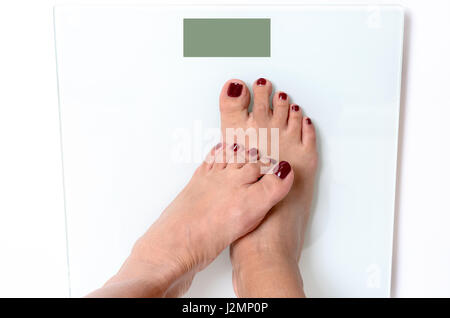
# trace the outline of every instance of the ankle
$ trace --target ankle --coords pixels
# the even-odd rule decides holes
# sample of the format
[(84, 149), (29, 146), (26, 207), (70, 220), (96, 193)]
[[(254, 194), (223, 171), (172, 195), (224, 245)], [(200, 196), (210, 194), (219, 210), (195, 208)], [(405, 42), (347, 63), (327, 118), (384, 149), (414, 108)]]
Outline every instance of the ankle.
[(296, 258), (289, 255), (282, 251), (266, 251), (264, 252), (248, 252), (245, 257), (240, 256), (238, 257), (236, 256), (234, 251), (232, 251), (231, 261), (233, 267), (233, 271), (266, 271), (269, 269), (282, 267), (285, 268), (298, 269), (298, 262)]
[(233, 261), (233, 283), (235, 291), (238, 297), (305, 297), (303, 289), (303, 283), (298, 264), (293, 258), (287, 258), (283, 256), (273, 254), (250, 258), (237, 263)]
[(148, 237), (143, 236), (135, 244), (130, 255), (120, 269), (118, 273), (107, 282), (105, 286), (118, 283), (139, 281), (142, 286), (146, 286), (147, 293), (155, 297), (164, 297), (170, 295), (169, 297), (182, 296), (173, 291), (183, 290), (177, 287), (182, 282), (189, 286), (190, 282), (184, 282), (191, 280), (198, 271), (197, 267), (185, 257), (177, 254), (176, 250), (157, 247), (149, 242)]
[(129, 294), (132, 295), (137, 295), (137, 293), (131, 290), (138, 290), (139, 297), (164, 297), (169, 289), (175, 282), (175, 276), (170, 275), (161, 271), (160, 268), (157, 268), (149, 264), (143, 263), (132, 258), (128, 258), (117, 273), (106, 282), (102, 289), (107, 290), (115, 290), (119, 289), (121, 290), (120, 294), (125, 295)]
[(256, 243), (252, 240), (240, 240), (232, 244), (230, 251), (231, 260), (235, 264), (250, 262), (255, 263), (262, 263), (275, 259), (292, 262), (297, 264), (300, 258), (301, 246), (293, 241), (289, 243), (287, 239), (283, 240), (270, 240)]

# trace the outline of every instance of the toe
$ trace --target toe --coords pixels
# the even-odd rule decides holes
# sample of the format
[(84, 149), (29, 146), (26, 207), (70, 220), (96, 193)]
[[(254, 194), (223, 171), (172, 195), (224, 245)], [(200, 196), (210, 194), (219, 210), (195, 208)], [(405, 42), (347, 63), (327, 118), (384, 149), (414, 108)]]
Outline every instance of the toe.
[(234, 127), (243, 127), (243, 123), (248, 119), (248, 109), (250, 98), (250, 93), (247, 87), (243, 81), (236, 79), (232, 79), (227, 81), (223, 87), (220, 96), (220, 106), (222, 125), (223, 128)]
[(270, 209), (287, 195), (293, 183), (294, 177), (294, 173), (289, 163), (284, 160), (277, 165), (273, 169), (273, 173), (265, 174), (257, 181), (250, 186), (250, 191), (254, 191), (254, 196), (259, 199), (260, 203), (265, 204), (267, 209)]
[(238, 169), (244, 166), (247, 161), (247, 158), (245, 149), (243, 145), (236, 143), (233, 144), (227, 148), (227, 167), (233, 169)]
[(222, 148), (223, 147), (222, 143), (218, 143), (217, 145), (213, 147), (209, 153), (207, 155), (204, 161), (201, 166), (208, 170), (212, 168), (215, 162), (216, 154), (216, 152)]
[(282, 126), (287, 124), (287, 122), (289, 111), (289, 99), (288, 95), (284, 92), (277, 92), (273, 97), (273, 120), (276, 126), (281, 128)]
[(246, 153), (246, 162), (255, 163), (259, 160), (259, 150), (256, 148), (250, 148)]
[(254, 117), (257, 122), (261, 122), (265, 123), (269, 119), (271, 115), (270, 102), (270, 96), (272, 92), (272, 83), (268, 80), (264, 78), (260, 78), (254, 82), (253, 87), (254, 99), (252, 112)]
[(290, 133), (298, 136), (298, 140), (301, 140), (302, 127), (303, 117), (302, 110), (299, 106), (295, 104), (291, 104), (289, 108), (288, 125), (288, 130)]
[[(238, 169), (242, 168), (250, 163), (256, 163), (259, 165), (263, 164), (259, 160), (259, 152), (257, 148), (253, 148), (246, 150), (244, 146), (240, 144), (234, 144), (231, 148), (234, 153), (234, 156), (229, 156), (228, 158), (227, 167)], [(255, 173), (251, 172), (243, 173), (243, 179), (244, 183), (252, 183), (256, 181), (261, 175), (261, 173)], [(260, 169), (253, 169), (258, 171), (262, 169)], [(264, 167), (265, 165), (261, 165)]]
[(220, 143), (215, 147), (214, 152), (214, 161), (210, 169), (217, 170), (221, 170), (227, 167), (227, 161), (228, 163), (227, 157), (227, 153), (226, 149), (227, 145), (224, 143)]
[(264, 172), (262, 168), (263, 167), (262, 162), (259, 161), (255, 162), (249, 162), (244, 165), (241, 169), (242, 173), (242, 181), (246, 184), (252, 184), (256, 182), (260, 179)]
[(302, 143), (307, 146), (316, 148), (316, 134), (314, 125), (309, 117), (303, 117), (302, 122)]

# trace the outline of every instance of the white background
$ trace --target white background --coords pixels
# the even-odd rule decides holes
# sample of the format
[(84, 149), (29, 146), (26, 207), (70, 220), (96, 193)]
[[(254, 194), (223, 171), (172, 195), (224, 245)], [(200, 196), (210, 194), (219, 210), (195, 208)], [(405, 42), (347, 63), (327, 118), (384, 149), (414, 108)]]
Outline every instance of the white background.
[[(0, 296), (68, 296), (68, 286), (65, 242), (62, 177), (55, 60), (54, 55), (52, 6), (57, 3), (94, 3), (85, 1), (3, 0), (0, 4)], [(450, 2), (446, 0), (405, 0), (395, 2), (406, 7), (406, 26), (402, 106), (400, 128), (399, 162), (392, 295), (398, 297), (419, 296), (450, 296), (450, 194), (450, 156), (449, 147), (450, 127), (447, 123), (450, 113)], [(363, 4), (392, 3), (391, 1), (347, 1), (348, 4)], [(124, 1), (95, 1), (95, 3), (127, 3)], [(288, 1), (284, 3), (323, 3), (317, 2)], [(247, 1), (246, 3), (271, 3), (262, 1)], [(133, 3), (151, 3), (154, 1), (133, 1)], [(327, 1), (333, 5), (342, 1)], [(236, 1), (227, 1), (227, 3), (243, 3)]]

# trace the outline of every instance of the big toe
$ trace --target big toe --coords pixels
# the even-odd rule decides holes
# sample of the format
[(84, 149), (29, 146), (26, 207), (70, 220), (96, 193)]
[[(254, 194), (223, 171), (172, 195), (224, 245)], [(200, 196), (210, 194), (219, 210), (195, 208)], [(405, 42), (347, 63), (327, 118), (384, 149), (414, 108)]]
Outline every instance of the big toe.
[(244, 128), (246, 120), (248, 119), (248, 108), (250, 100), (250, 93), (248, 88), (243, 81), (236, 79), (231, 79), (224, 84), (220, 96), (220, 106), (222, 129), (231, 128)]

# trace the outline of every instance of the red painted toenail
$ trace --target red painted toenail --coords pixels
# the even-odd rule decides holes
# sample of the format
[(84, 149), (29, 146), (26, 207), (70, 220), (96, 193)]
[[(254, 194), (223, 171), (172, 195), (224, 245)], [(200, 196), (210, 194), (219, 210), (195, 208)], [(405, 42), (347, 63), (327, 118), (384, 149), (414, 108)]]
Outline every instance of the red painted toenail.
[(258, 149), (254, 148), (251, 148), (249, 151), (249, 155), (253, 157), (257, 156), (259, 152)]
[(216, 150), (222, 147), (222, 143), (218, 143), (215, 147)]
[(282, 92), (280, 93), (279, 94), (279, 99), (283, 100), (287, 100), (287, 94), (283, 92)]
[(298, 112), (300, 109), (301, 108), (297, 105), (292, 105), (291, 109), (296, 112)]
[(266, 85), (266, 79), (264, 78), (259, 78), (256, 83), (258, 86), (262, 86)]
[(312, 125), (310, 124), (312, 123), (310, 118), (307, 118), (306, 121), (308, 125)]
[(243, 87), (243, 85), (239, 83), (230, 83), (228, 88), (227, 93), (229, 97), (238, 97), (241, 95)]
[(274, 171), (274, 174), (278, 176), (279, 178), (283, 179), (288, 175), (291, 170), (291, 167), (289, 163), (285, 161), (281, 161), (278, 165)]
[(235, 153), (236, 152), (239, 150), (239, 145), (235, 143), (234, 145), (233, 143), (232, 149)]

